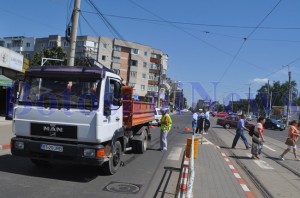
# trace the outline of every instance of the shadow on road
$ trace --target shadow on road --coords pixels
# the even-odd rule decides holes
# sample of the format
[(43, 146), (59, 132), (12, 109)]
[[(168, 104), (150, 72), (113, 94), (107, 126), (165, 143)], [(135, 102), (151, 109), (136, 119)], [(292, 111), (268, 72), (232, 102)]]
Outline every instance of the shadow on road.
[(97, 176), (106, 176), (102, 173), (101, 173), (99, 168), (95, 167), (80, 165), (66, 164), (62, 164), (58, 163), (52, 164), (46, 167), (38, 167), (33, 164), (29, 159), (19, 157), (15, 157), (9, 154), (0, 156), (0, 171), (10, 173), (28, 176), (60, 180), (66, 181), (79, 182), (89, 182), (97, 178)]
[[(180, 168), (170, 167), (164, 167), (165, 170), (158, 187), (153, 197), (153, 198), (160, 197), (170, 196), (170, 194), (167, 190), (168, 184), (169, 186), (170, 179), (172, 175), (175, 171), (176, 173), (180, 172)], [(171, 195), (175, 197), (175, 194), (173, 194)]]

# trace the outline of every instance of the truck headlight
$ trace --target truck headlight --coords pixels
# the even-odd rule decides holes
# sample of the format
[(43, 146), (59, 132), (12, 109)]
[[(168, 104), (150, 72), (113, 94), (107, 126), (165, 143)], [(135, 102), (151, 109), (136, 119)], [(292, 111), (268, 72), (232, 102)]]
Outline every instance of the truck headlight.
[(278, 129), (280, 126), (281, 125), (277, 125)]
[(84, 147), (83, 154), (85, 157), (95, 157), (95, 149), (85, 148)]
[(24, 148), (24, 142), (16, 141), (14, 144), (14, 148), (16, 149), (23, 150)]

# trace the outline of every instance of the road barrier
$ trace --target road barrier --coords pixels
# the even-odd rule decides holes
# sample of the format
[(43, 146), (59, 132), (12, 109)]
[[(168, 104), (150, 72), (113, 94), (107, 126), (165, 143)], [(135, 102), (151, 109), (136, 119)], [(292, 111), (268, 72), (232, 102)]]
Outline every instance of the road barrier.
[[(181, 170), (179, 187), (178, 191), (177, 198), (183, 198), (187, 197), (189, 198), (192, 196), (192, 192), (195, 174), (194, 167), (194, 158), (196, 158), (198, 154), (198, 147), (199, 139), (194, 137), (194, 135), (193, 134), (192, 138), (188, 138), (187, 141), (186, 149), (186, 153), (184, 157), (184, 160), (182, 164)], [(195, 157), (190, 157), (190, 156), (194, 156)]]

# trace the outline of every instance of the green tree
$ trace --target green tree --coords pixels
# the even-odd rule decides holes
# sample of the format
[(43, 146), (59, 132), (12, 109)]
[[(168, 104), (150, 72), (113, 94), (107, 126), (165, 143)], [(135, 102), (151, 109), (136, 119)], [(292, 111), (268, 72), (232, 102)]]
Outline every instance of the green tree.
[(64, 60), (63, 62), (59, 61), (51, 60), (49, 60), (43, 64), (46, 65), (66, 65), (67, 63), (67, 55), (64, 51), (63, 48), (55, 46), (56, 47), (50, 48), (46, 48), (42, 51), (35, 54), (34, 56), (30, 61), (30, 66), (40, 66), (42, 61), (42, 58), (47, 58), (60, 59)]
[[(280, 83), (280, 81), (274, 81), (273, 84), (269, 84), (269, 95), (268, 92), (268, 85), (267, 83), (263, 85), (259, 90), (258, 88), (257, 94), (255, 100), (259, 108), (260, 112), (266, 112), (267, 110), (267, 106), (270, 107), (270, 99), (271, 101), (271, 106), (283, 106), (288, 104), (288, 96), (289, 84), (287, 81), (283, 83)], [(296, 104), (300, 101), (297, 97), (298, 93), (296, 89), (297, 84), (295, 80), (291, 81), (292, 97), (292, 101), (295, 105)]]

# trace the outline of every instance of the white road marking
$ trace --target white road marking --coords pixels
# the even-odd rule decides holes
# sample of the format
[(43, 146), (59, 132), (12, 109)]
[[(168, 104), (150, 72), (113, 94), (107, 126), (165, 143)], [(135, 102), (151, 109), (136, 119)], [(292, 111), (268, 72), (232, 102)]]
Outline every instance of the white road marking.
[(230, 161), (227, 157), (225, 158), (224, 158), (226, 162), (230, 162)]
[(231, 170), (235, 169), (233, 165), (229, 165), (229, 166)]
[[(253, 160), (259, 167), (263, 169), (267, 169), (271, 170), (275, 168), (272, 167), (266, 162), (262, 160)], [(253, 155), (249, 153), (247, 154), (251, 159), (252, 156)]]
[(240, 184), (244, 191), (250, 191), (248, 187), (246, 187), (248, 186), (244, 184)]
[(267, 146), (265, 144), (262, 146), (274, 152), (277, 151), (271, 148), (272, 147)]
[(238, 174), (240, 173), (234, 173), (235, 177), (240, 179), (242, 177)]
[(167, 159), (170, 160), (174, 160), (176, 161), (180, 159), (180, 156), (182, 151), (182, 147), (174, 147), (169, 154)]

